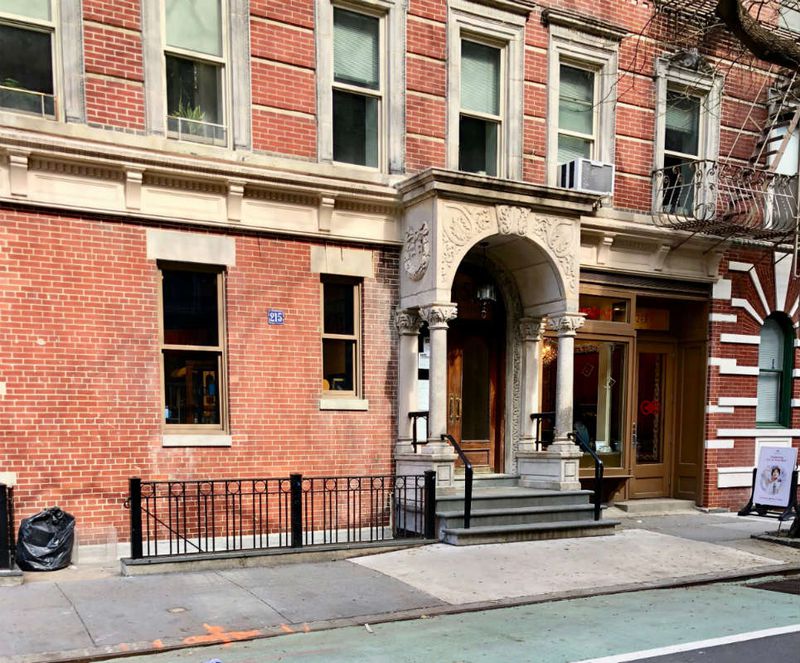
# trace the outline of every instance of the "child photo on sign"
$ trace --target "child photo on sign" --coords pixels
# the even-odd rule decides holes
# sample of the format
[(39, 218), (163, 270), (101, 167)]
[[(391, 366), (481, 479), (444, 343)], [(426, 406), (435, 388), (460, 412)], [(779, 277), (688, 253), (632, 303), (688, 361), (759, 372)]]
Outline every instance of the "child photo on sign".
[(763, 470), (761, 478), (762, 487), (767, 494), (774, 495), (778, 495), (781, 490), (782, 481), (781, 470), (780, 466), (773, 466), (764, 470)]

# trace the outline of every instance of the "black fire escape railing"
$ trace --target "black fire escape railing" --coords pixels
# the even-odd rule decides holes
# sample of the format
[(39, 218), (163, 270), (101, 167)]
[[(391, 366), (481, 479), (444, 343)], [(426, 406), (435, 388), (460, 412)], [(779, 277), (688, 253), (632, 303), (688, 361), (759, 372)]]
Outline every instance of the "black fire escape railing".
[(468, 459), (462, 448), (452, 435), (445, 433), (440, 436), (443, 441), (447, 441), (452, 445), (462, 462), (465, 468), (464, 516), (464, 529), (470, 529), (473, 484), (473, 468), (472, 464)]
[(0, 569), (5, 570), (10, 570), (15, 568), (15, 546), (14, 509), (13, 488), (4, 484), (0, 484)]
[(435, 473), (431, 471), (421, 475), (389, 475), (307, 477), (293, 473), (289, 477), (176, 481), (143, 481), (136, 477), (129, 479), (129, 497), (125, 505), (130, 509), (131, 557), (135, 559), (328, 545), (354, 545), (399, 539), (435, 537)]

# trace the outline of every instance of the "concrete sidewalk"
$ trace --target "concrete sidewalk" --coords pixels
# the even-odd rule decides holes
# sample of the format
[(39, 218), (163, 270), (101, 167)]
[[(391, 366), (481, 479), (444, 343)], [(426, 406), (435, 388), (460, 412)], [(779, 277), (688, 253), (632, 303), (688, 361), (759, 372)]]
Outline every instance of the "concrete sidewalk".
[(266, 567), (124, 578), (105, 568), (85, 567), (48, 574), (28, 574), (24, 585), (0, 589), (0, 660), (14, 663), (79, 659), (231, 641), (352, 625), (606, 593), (676, 585), (800, 569), (800, 550), (751, 539), (749, 535), (777, 527), (774, 521), (688, 511), (680, 515), (625, 518), (617, 536), (477, 546), (459, 548), (440, 544), (345, 560), (282, 564)]

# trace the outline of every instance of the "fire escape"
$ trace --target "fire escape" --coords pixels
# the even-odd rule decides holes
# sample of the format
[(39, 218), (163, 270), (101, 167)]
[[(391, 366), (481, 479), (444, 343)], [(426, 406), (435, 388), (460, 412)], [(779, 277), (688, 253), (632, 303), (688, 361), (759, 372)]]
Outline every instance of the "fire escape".
[[(798, 144), (800, 117), (800, 76), (796, 70), (783, 77), (777, 75), (766, 77), (763, 88), (755, 97), (727, 156), (720, 155), (718, 160), (689, 160), (654, 170), (652, 176), (654, 201), (653, 218), (656, 224), (678, 230), (715, 236), (722, 239), (739, 238), (768, 242), (782, 250), (793, 243), (797, 270), (798, 238)], [(696, 52), (698, 44), (713, 44), (718, 47), (735, 49), (734, 38), (724, 31), (714, 13), (715, 0), (657, 0), (658, 12), (652, 26), (658, 39), (669, 44), (679, 52)], [(754, 142), (750, 159), (733, 157), (735, 147), (741, 138)], [(745, 128), (754, 124), (753, 115), (766, 118), (759, 130), (757, 141), (745, 134)]]

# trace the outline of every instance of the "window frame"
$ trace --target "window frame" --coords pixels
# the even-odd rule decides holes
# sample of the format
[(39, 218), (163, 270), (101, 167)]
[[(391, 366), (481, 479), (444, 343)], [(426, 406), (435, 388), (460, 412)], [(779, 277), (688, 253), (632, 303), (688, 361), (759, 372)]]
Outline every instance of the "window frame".
[[(231, 117), (229, 83), (228, 77), (230, 44), (229, 29), (229, 11), (228, 0), (220, 0), (220, 14), (221, 22), (220, 29), (222, 54), (218, 56), (168, 45), (167, 40), (166, 0), (162, 0), (160, 4), (162, 32), (162, 44), (161, 55), (163, 78), (164, 118), (163, 116), (164, 134), (169, 138), (185, 142), (215, 145), (221, 147), (226, 147), (230, 146), (231, 129), (229, 119)], [(213, 66), (218, 69), (218, 93), (223, 97), (220, 104), (221, 122), (215, 123), (203, 123), (221, 127), (226, 134), (222, 146), (213, 141), (197, 140), (182, 137), (181, 132), (174, 132), (169, 129), (169, 118), (178, 116), (170, 116), (168, 108), (167, 56)]]
[[(561, 135), (572, 137), (591, 142), (590, 160), (594, 158), (598, 148), (598, 125), (600, 112), (598, 108), (600, 71), (596, 68), (583, 62), (574, 62), (567, 58), (562, 58), (559, 63), (558, 107), (555, 122), (557, 135), (556, 140), (556, 162), (558, 167), (558, 147)], [(561, 70), (564, 66), (592, 73), (592, 134), (585, 134), (561, 128), (560, 123), (561, 99)]]
[(548, 9), (547, 16), (550, 32), (548, 55), (548, 93), (546, 174), (548, 186), (558, 187), (558, 139), (561, 132), (559, 125), (560, 91), (560, 69), (562, 65), (594, 72), (594, 141), (592, 159), (609, 164), (615, 164), (617, 81), (619, 62), (619, 42), (625, 33), (599, 27), (593, 28), (580, 23), (573, 16)]
[(385, 162), (386, 144), (386, 110), (385, 105), (386, 89), (386, 80), (388, 76), (386, 37), (387, 12), (376, 7), (357, 5), (337, 1), (332, 4), (332, 34), (335, 34), (335, 10), (337, 9), (378, 19), (378, 46), (379, 64), (378, 68), (379, 84), (377, 90), (336, 81), (335, 76), (335, 67), (333, 51), (334, 43), (332, 38), (330, 48), (331, 52), (330, 57), (332, 62), (330, 83), (331, 87), (331, 121), (334, 116), (333, 101), (335, 92), (339, 91), (354, 95), (377, 99), (378, 106), (376, 135), (377, 151), (377, 166), (335, 160), (333, 149), (333, 135), (334, 127), (332, 121), (331, 128), (331, 160), (334, 164), (360, 168), (372, 171), (381, 170), (381, 164)]
[(8, 113), (8, 117), (26, 117), (33, 121), (54, 122), (75, 122), (82, 123), (86, 121), (86, 102), (84, 92), (83, 37), (81, 0), (50, 0), (50, 21), (23, 16), (6, 11), (0, 12), (0, 23), (18, 28), (50, 33), (50, 55), (53, 74), (53, 84), (54, 112), (52, 116), (27, 112), (10, 108), (0, 108), (0, 117)]
[[(326, 340), (352, 341), (354, 345), (353, 350), (353, 390), (337, 390), (321, 388), (322, 398), (334, 400), (364, 400), (363, 389), (363, 279), (345, 276), (326, 274), (322, 274), (320, 278), (320, 370), (321, 380), (325, 381), (324, 349)], [(327, 283), (353, 286), (353, 334), (331, 334), (325, 332), (325, 287)]]
[[(721, 98), (724, 80), (722, 76), (711, 71), (686, 69), (671, 62), (666, 58), (659, 58), (656, 62), (656, 104), (654, 158), (653, 171), (664, 169), (665, 160), (666, 116), (668, 92), (676, 92), (700, 99), (697, 161), (718, 161), (719, 155)], [(651, 195), (651, 206), (654, 213), (663, 213), (663, 201), (658, 199), (658, 186), (652, 186)], [(699, 191), (700, 196), (708, 196), (708, 191)], [(681, 153), (673, 152), (674, 155), (681, 156)]]
[[(161, 393), (161, 427), (163, 436), (180, 435), (225, 435), (229, 429), (228, 411), (227, 328), (227, 320), (225, 303), (226, 281), (226, 270), (221, 266), (158, 260), (157, 265), (159, 276), (158, 298), (159, 318), (160, 385)], [(173, 344), (167, 344), (163, 341), (165, 337), (164, 300), (163, 283), (165, 270), (216, 274), (218, 342), (217, 346), (204, 346)], [(196, 351), (212, 353), (218, 353), (218, 363), (219, 377), (217, 384), (220, 413), (220, 424), (167, 424), (165, 415), (167, 404), (165, 358), (168, 351)]]
[[(447, 45), (448, 86), (447, 91), (448, 120), (447, 124), (446, 157), (447, 168), (458, 171), (460, 164), (460, 122), (463, 110), (461, 103), (461, 47), (463, 39), (501, 50), (500, 95), (500, 118), (497, 143), (497, 178), (522, 179), (524, 71), (524, 57), (525, 51), (524, 36), (527, 14), (508, 11), (492, 3), (482, 3), (477, 0), (451, 0), (448, 4)], [(471, 111), (467, 111), (466, 116), (487, 119)]]
[[(778, 397), (778, 415), (775, 421), (758, 421), (758, 403), (756, 407), (756, 428), (791, 428), (791, 415), (792, 411), (791, 404), (793, 378), (795, 338), (794, 328), (788, 320), (782, 315), (773, 314), (767, 317), (764, 322), (771, 320), (775, 321), (781, 331), (783, 344), (783, 366), (779, 369), (762, 369), (760, 365), (761, 334), (764, 328), (763, 324), (759, 334), (758, 381), (762, 374), (778, 374), (780, 381)], [(760, 396), (757, 382), (756, 400), (758, 401)]]

